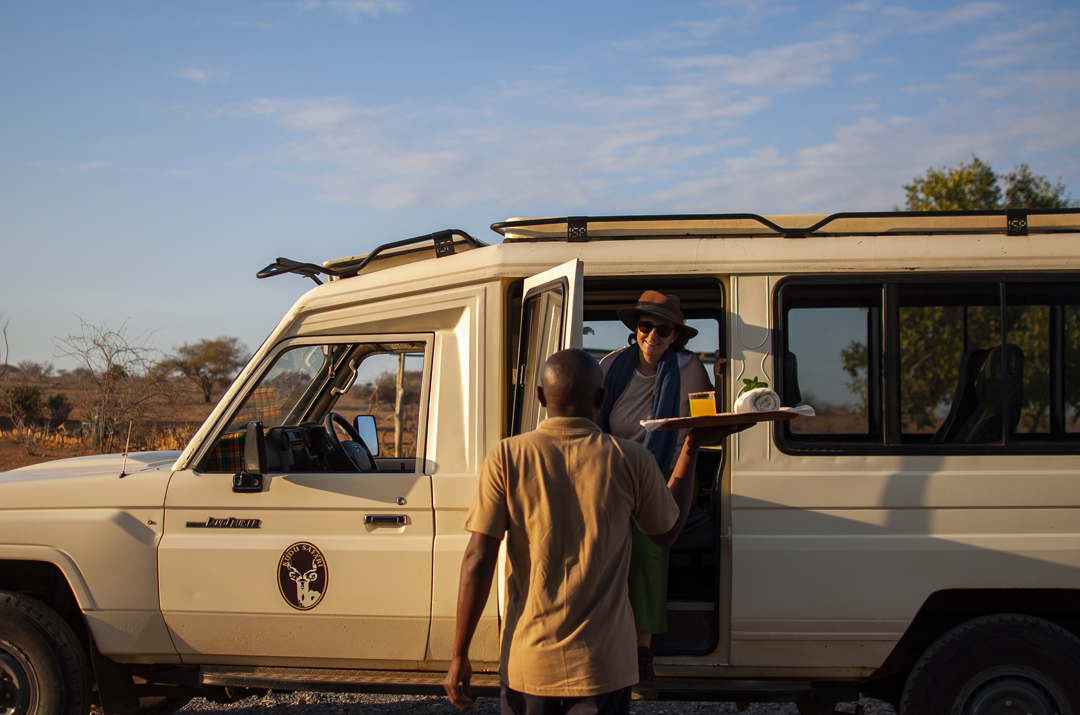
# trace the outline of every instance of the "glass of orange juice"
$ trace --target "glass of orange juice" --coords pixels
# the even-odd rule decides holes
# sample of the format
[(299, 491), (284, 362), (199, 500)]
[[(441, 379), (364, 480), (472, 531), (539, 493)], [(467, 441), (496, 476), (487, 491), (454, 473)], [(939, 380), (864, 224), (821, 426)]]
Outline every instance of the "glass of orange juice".
[(689, 393), (690, 416), (692, 417), (716, 415), (715, 391), (705, 392)]

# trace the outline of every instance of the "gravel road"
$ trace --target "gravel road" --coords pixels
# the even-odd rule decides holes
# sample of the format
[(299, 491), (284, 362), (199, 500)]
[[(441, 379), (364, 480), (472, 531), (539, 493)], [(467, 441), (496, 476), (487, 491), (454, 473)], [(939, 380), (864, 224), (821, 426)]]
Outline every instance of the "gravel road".
[[(454, 715), (458, 712), (445, 697), (425, 696), (353, 695), (307, 693), (303, 694), (271, 694), (260, 699), (250, 698), (232, 705), (218, 705), (199, 698), (194, 700), (180, 712), (185, 713), (243, 715)], [(630, 715), (717, 715), (737, 712), (735, 705), (729, 703), (655, 702), (633, 702)], [(746, 712), (755, 715), (798, 715), (794, 704), (752, 704)], [(883, 702), (864, 698), (861, 702), (867, 715), (895, 715), (894, 709)], [(477, 701), (476, 715), (499, 715), (499, 701), (495, 698), (482, 698)], [(854, 702), (839, 705), (838, 712), (854, 713)]]

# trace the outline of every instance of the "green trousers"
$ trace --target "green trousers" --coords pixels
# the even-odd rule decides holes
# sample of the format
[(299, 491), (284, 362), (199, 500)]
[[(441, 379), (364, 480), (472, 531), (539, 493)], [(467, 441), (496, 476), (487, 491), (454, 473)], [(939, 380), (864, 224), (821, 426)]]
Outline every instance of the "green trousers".
[(633, 524), (632, 529), (632, 546), (628, 580), (630, 602), (634, 615), (636, 629), (654, 634), (667, 632), (667, 596), (669, 549), (657, 546)]

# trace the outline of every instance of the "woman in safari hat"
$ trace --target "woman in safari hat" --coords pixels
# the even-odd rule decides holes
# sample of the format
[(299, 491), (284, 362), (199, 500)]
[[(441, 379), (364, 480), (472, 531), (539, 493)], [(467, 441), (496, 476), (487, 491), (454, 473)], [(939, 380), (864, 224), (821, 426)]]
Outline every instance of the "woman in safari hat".
[[(604, 374), (605, 399), (598, 420), (601, 429), (616, 436), (641, 443), (652, 453), (663, 473), (671, 473), (687, 430), (645, 432), (640, 420), (689, 416), (689, 393), (714, 390), (706, 370), (699, 358), (685, 349), (686, 343), (699, 332), (686, 324), (678, 297), (650, 290), (643, 293), (636, 305), (619, 309), (616, 314), (633, 331), (627, 347), (605, 356), (601, 363)], [(657, 547), (634, 526), (629, 581), (629, 591), (637, 632), (640, 683), (632, 689), (636, 699), (654, 699), (658, 696), (652, 664), (651, 640), (653, 635), (667, 631), (666, 610), (669, 550)]]

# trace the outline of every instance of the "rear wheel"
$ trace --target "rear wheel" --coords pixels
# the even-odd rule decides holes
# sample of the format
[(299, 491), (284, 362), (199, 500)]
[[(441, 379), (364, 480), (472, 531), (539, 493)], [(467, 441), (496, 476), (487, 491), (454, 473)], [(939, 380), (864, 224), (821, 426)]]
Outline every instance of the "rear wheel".
[(0, 590), (0, 715), (86, 715), (90, 710), (91, 673), (87, 656), (71, 628), (51, 609), (34, 599), (17, 593)]
[(1023, 615), (1003, 614), (975, 619), (959, 626), (943, 636), (922, 655), (910, 674), (902, 696), (899, 711), (901, 715), (1008, 715), (1012, 713), (1035, 715), (1080, 715), (1080, 685), (1075, 678), (1080, 671), (1080, 639), (1057, 625), (1043, 619)]

